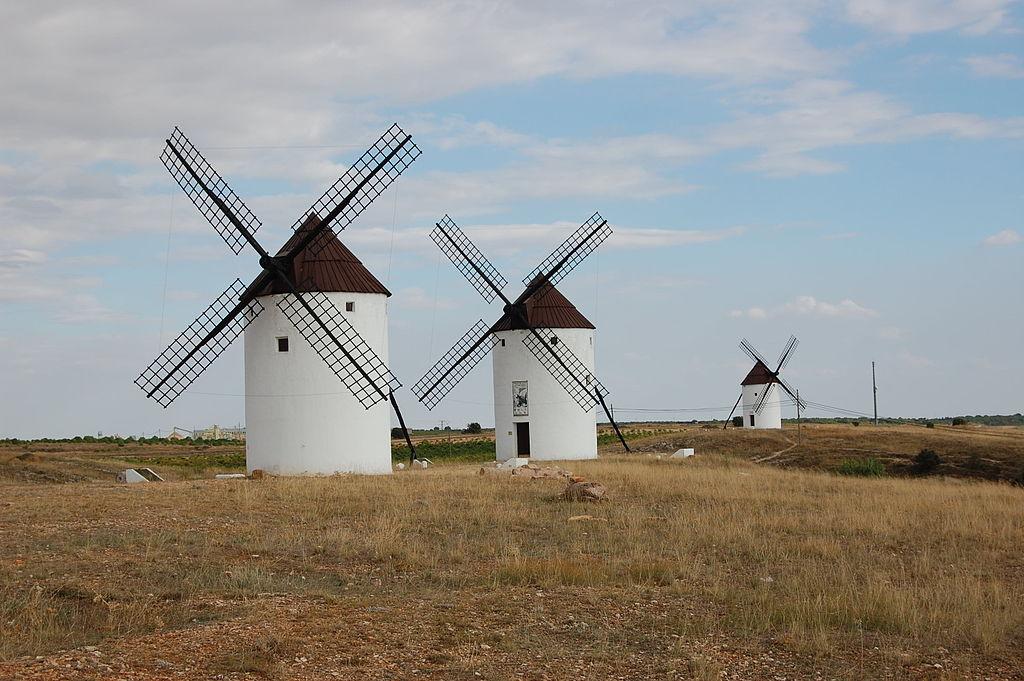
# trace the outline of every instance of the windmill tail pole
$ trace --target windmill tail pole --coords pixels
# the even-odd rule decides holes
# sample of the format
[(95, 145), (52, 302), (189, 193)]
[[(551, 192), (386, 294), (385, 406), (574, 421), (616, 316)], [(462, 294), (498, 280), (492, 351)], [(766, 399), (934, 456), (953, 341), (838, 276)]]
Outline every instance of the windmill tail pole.
[(728, 425), (732, 418), (732, 417), (742, 398), (742, 391), (741, 393), (729, 414), (722, 429), (727, 429)]
[(402, 414), (392, 391), (389, 395), (391, 403), (398, 418), (405, 439), (410, 450), (410, 466), (415, 459), (416, 455), (415, 448), (413, 444)]
[(615, 420), (606, 404), (604, 399), (599, 389), (595, 389), (595, 393), (611, 424), (619, 440), (627, 453), (632, 452), (625, 440)]

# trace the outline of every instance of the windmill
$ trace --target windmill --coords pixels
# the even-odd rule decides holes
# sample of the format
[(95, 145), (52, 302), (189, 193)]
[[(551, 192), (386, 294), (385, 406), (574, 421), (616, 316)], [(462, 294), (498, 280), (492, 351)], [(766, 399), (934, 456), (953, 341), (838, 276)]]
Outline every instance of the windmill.
[(733, 407), (726, 422), (726, 428), (742, 399), (742, 422), (744, 428), (771, 429), (781, 429), (781, 394), (776, 385), (787, 393), (796, 403), (798, 410), (805, 407), (798, 394), (779, 374), (789, 363), (799, 342), (795, 336), (791, 336), (776, 361), (776, 368), (773, 372), (764, 358), (745, 338), (740, 341), (740, 348), (756, 363), (741, 383), (741, 393)]
[[(261, 273), (246, 287), (236, 278), (134, 381), (148, 396), (166, 408), (244, 331), (246, 372), (247, 468), (285, 474), (329, 474), (337, 472), (385, 473), (391, 471), (390, 418), (386, 402), (393, 406), (411, 450), (413, 446), (393, 392), (401, 385), (387, 366), (386, 290), (339, 240), (337, 236), (421, 154), (419, 149), (399, 126), (393, 124), (292, 226), (293, 234), (274, 256), (254, 238), (261, 222), (176, 126), (160, 158), (173, 178), (236, 255), (248, 245), (258, 254)], [(307, 343), (289, 342), (297, 332)], [(346, 390), (338, 391), (339, 379)]]
[(431, 238), (488, 304), (498, 298), (505, 304), (501, 317), (488, 327), (481, 318), (433, 366), (412, 388), (415, 395), (430, 410), (443, 398), (493, 349), (493, 361), (496, 452), (500, 462), (515, 457), (542, 459), (596, 458), (595, 406), (601, 405), (625, 450), (630, 451), (604, 399), (608, 392), (594, 374), (594, 327), (554, 286), (570, 273), (612, 233), (607, 223), (597, 212), (522, 280), (526, 289), (513, 301), (502, 292), (508, 282), (447, 214), (433, 229)]

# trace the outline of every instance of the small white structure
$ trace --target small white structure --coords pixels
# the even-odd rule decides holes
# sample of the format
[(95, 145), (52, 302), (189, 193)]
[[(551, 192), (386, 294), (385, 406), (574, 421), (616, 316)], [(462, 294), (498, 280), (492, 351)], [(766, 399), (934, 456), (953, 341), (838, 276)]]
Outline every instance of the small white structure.
[[(782, 429), (781, 396), (783, 392), (778, 385), (774, 375), (763, 362), (757, 361), (751, 370), (741, 383), (742, 395), (742, 415), (744, 428), (765, 429)], [(770, 391), (759, 411), (755, 413), (755, 407), (768, 389)]]
[[(383, 474), (392, 472), (389, 403), (383, 400), (366, 410), (298, 331), (276, 303), (287, 294), (275, 280), (257, 297), (264, 309), (244, 330), (245, 364), (246, 468), (249, 473), (256, 469), (279, 475), (329, 475), (337, 473)], [(327, 231), (315, 256), (308, 251), (295, 256), (293, 278), (300, 291), (317, 290), (324, 292), (383, 362), (388, 363), (387, 300), (391, 294), (331, 232)], [(282, 254), (295, 246), (305, 230), (300, 228), (281, 250)]]
[(118, 473), (116, 478), (119, 483), (133, 484), (149, 482), (162, 482), (163, 478), (157, 474), (150, 468), (125, 469)]
[[(522, 341), (530, 332), (512, 315), (508, 315), (503, 325), (495, 329), (496, 344), (493, 350), (493, 380), (495, 419), (496, 459), (501, 462), (515, 458), (546, 460), (597, 459), (596, 417), (595, 409), (584, 410), (530, 351)], [(530, 326), (543, 334), (548, 331), (558, 335), (546, 337), (545, 342), (561, 342), (578, 357), (589, 373), (588, 379), (594, 375), (594, 343), (595, 327), (553, 286), (548, 284), (539, 288), (524, 304), (525, 315)]]

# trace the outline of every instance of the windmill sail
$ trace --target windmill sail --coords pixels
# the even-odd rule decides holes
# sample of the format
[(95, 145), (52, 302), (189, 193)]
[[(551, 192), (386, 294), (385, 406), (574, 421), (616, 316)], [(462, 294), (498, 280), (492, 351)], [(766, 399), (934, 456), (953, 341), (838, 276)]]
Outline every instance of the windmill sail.
[(597, 211), (523, 279), (523, 285), (530, 286), (539, 276), (544, 275), (550, 284), (555, 285), (569, 274), (606, 239), (611, 235), (612, 230)]
[(482, 319), (476, 322), (431, 368), (412, 388), (414, 395), (430, 410), (451, 391), (491, 350), (496, 342)]
[(524, 336), (523, 342), (535, 357), (576, 402), (585, 410), (593, 409), (598, 403), (600, 398), (606, 397), (609, 393), (602, 383), (592, 375), (584, 363), (549, 329), (540, 329)]
[(363, 406), (368, 409), (378, 403), (389, 399), (390, 393), (399, 388), (401, 384), (379, 357), (351, 325), (324, 292), (307, 292), (284, 296), (276, 304), (328, 366)]
[(176, 182), (202, 214), (236, 255), (245, 247), (246, 239), (236, 226), (240, 224), (253, 235), (261, 225), (260, 221), (181, 131), (176, 126), (160, 158)]
[[(292, 229), (299, 230), (311, 213), (322, 217), (321, 229), (342, 231), (357, 217), (408, 168), (422, 152), (408, 135), (396, 123), (388, 130), (293, 224)], [(309, 248), (311, 253), (315, 255), (323, 245), (323, 241), (311, 235), (310, 242), (300, 245)]]
[(134, 381), (150, 397), (166, 408), (210, 366), (258, 315), (265, 308), (255, 299), (240, 298), (246, 289), (241, 280), (237, 279), (185, 329)]
[(508, 282), (451, 218), (446, 214), (430, 233), (431, 238), (469, 282), (488, 303), (494, 300)]

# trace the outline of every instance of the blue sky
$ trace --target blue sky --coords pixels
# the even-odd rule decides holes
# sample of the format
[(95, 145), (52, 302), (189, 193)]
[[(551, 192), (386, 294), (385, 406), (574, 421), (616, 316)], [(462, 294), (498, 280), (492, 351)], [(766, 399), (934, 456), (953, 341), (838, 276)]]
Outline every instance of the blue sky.
[[(235, 275), (248, 281), (257, 266), (250, 253), (234, 257), (168, 177), (158, 158), (165, 138), (177, 123), (262, 219), (261, 240), (275, 250), (296, 217), (393, 121), (413, 134), (424, 155), (341, 237), (390, 288), (392, 369), (408, 387), (477, 319), (497, 316), (437, 252), (426, 233), (448, 212), (514, 283), (596, 209), (608, 219), (616, 234), (560, 287), (598, 327), (598, 371), (623, 419), (641, 415), (632, 409), (699, 409), (731, 406), (749, 364), (736, 345), (744, 335), (772, 358), (792, 332), (803, 341), (786, 376), (812, 401), (870, 412), (870, 362), (878, 361), (881, 414), (918, 416), (1022, 412), (1024, 253), (1024, 12), (1017, 3), (853, 0), (845, 2), (723, 3), (376, 3), (369, 9), (310, 2), (300, 10), (253, 2), (240, 22), (234, 6), (200, 3), (141, 10), (111, 2), (69, 7), (8, 6), (0, 10), (0, 35), (10, 56), (0, 68), (5, 101), (0, 116), (0, 437), (146, 432), (244, 419), (240, 342), (167, 411), (144, 399), (131, 380)], [(432, 413), (419, 406), (406, 388), (399, 397), (412, 424), (492, 422), (489, 363), (484, 362)], [(724, 413), (679, 411), (676, 418)]]

